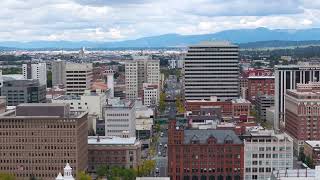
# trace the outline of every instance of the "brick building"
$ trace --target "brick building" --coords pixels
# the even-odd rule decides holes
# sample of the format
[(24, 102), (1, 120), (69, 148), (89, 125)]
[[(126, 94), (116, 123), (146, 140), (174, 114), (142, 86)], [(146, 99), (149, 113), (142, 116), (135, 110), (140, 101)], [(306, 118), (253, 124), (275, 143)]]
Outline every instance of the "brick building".
[(87, 164), (87, 135), (88, 129), (87, 116), (87, 112), (78, 112), (70, 113), (68, 105), (60, 104), (22, 104), (17, 106), (16, 110), (8, 111), (0, 116), (0, 172), (13, 174), (19, 180), (28, 180), (33, 176), (38, 179), (51, 180), (55, 178), (58, 173), (62, 171), (65, 164), (70, 163), (75, 172), (86, 170)]
[(210, 130), (188, 129), (176, 126), (176, 122), (174, 120), (170, 122), (168, 134), (168, 174), (172, 180), (214, 180), (243, 180), (244, 161), (243, 160), (244, 147), (243, 143), (235, 133), (234, 131), (228, 130)]
[(220, 106), (221, 108), (221, 115), (224, 116), (232, 116), (232, 101), (216, 101), (218, 100), (214, 97), (210, 97), (212, 98), (209, 100), (187, 100), (185, 104), (186, 106), (186, 110), (188, 111), (192, 111), (194, 115), (200, 113), (201, 106)]
[(232, 116), (238, 116), (245, 115), (249, 116), (250, 114), (251, 104), (252, 103), (244, 99), (237, 99), (232, 101)]
[(247, 96), (250, 101), (253, 101), (259, 94), (264, 95), (274, 95), (274, 89), (275, 85), (274, 80), (275, 82), (274, 76), (249, 76), (248, 79), (248, 96)]
[(294, 90), (287, 90), (285, 97), (285, 129), (294, 139), (294, 144), (295, 152), (299, 153), (300, 148), (304, 146), (304, 141), (311, 140), (320, 140), (320, 82), (311, 82), (308, 84), (297, 84), (297, 88)]
[(141, 142), (134, 137), (129, 137), (124, 138), (118, 137), (113, 137), (101, 136), (103, 137), (95, 136), (89, 136), (88, 139), (88, 168), (89, 172), (96, 172), (97, 168), (103, 165), (111, 167), (114, 166), (128, 168), (136, 168), (140, 164), (141, 160)]

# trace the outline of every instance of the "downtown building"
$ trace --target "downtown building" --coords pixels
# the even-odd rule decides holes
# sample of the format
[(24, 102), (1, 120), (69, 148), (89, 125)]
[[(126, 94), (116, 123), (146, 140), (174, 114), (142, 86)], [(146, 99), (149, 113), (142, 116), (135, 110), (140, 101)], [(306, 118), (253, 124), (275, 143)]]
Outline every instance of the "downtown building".
[(184, 78), (183, 82), (184, 88), (184, 96), (185, 100), (209, 100), (211, 96), (216, 96), (219, 101), (231, 100), (239, 97), (239, 67), (238, 46), (232, 44), (228, 42), (203, 42), (203, 43), (189, 47), (188, 51), (184, 60), (184, 72), (183, 70)]
[(58, 60), (57, 61), (53, 61), (51, 65), (52, 67), (52, 86), (61, 86), (59, 85), (65, 86), (66, 84), (66, 61)]
[(66, 94), (69, 95), (74, 95), (79, 96), (83, 95), (86, 89), (90, 89), (92, 84), (92, 75), (93, 67), (92, 63), (81, 63), (83, 64), (77, 63), (66, 63), (66, 81), (65, 79), (66, 85)]
[(314, 141), (312, 140), (320, 141), (320, 82), (311, 82), (307, 84), (297, 84), (296, 89), (292, 90), (287, 90), (285, 97), (285, 105), (286, 109), (285, 113), (285, 130), (294, 140), (294, 149), (296, 154), (299, 154), (300, 150), (303, 148), (305, 141)]
[(185, 129), (184, 127), (176, 126), (176, 121), (172, 120), (169, 125), (168, 138), (168, 174), (171, 180), (214, 180), (243, 180), (244, 164), (243, 157), (244, 151), (244, 147), (243, 143), (235, 133), (233, 130), (198, 129)]
[(306, 62), (302, 63), (298, 63), (297, 65), (283, 65), (275, 66), (275, 117), (274, 128), (279, 129), (285, 126), (286, 107), (285, 102), (285, 96), (288, 89), (296, 89), (298, 83), (303, 83), (303, 84), (311, 82), (315, 82), (320, 80), (320, 63), (310, 62)]
[(3, 77), (3, 80), (1, 88), (1, 96), (5, 96), (7, 101), (7, 106), (16, 106), (22, 103), (42, 103), (46, 102), (46, 84), (42, 85), (38, 82), (40, 81), (36, 79), (29, 79), (25, 80), (13, 77), (5, 76), (7, 77)]
[(134, 168), (137, 168), (141, 162), (141, 142), (134, 137), (121, 137), (99, 136), (88, 136), (88, 172), (96, 172), (99, 167), (106, 165), (109, 167)]
[(247, 94), (248, 99), (252, 102), (260, 95), (270, 95), (274, 96), (274, 76), (249, 76), (248, 79), (248, 96)]
[(160, 79), (160, 61), (156, 60), (151, 60), (146, 57), (142, 56), (144, 57), (134, 57), (134, 60), (125, 63), (125, 77), (126, 95), (126, 99), (133, 100), (140, 98), (143, 96), (143, 84), (145, 83), (157, 85), (159, 89)]
[(133, 100), (118, 100), (120, 101), (115, 101), (111, 103), (108, 103), (104, 108), (105, 130), (105, 136), (129, 137), (135, 137), (136, 135), (136, 110), (135, 101)]
[(244, 169), (245, 167), (244, 178), (246, 180), (267, 180), (270, 178), (273, 171), (280, 170), (293, 169), (293, 142), (292, 138), (288, 135), (284, 133), (276, 133), (271, 130), (265, 130), (251, 129), (245, 135), (241, 136), (244, 141)]
[(88, 128), (86, 111), (78, 112), (73, 113), (69, 111), (69, 106), (62, 104), (42, 104), (22, 104), (17, 106), (15, 110), (8, 111), (0, 115), (0, 172), (14, 175), (17, 180), (28, 180), (34, 177), (37, 179), (50, 180), (55, 179), (58, 173), (62, 171), (65, 164), (70, 163), (75, 172), (84, 171), (87, 167), (88, 157), (87, 136)]
[(35, 64), (29, 63), (27, 64), (23, 64), (22, 67), (22, 71), (24, 79), (35, 79), (39, 80), (40, 85), (47, 85), (47, 70), (46, 63), (41, 63)]

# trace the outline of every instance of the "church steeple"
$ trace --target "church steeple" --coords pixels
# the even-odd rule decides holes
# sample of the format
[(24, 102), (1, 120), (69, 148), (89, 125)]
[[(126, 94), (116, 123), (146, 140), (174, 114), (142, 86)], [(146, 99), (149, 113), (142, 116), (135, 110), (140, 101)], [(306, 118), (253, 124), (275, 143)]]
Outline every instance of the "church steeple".
[(56, 180), (74, 180), (73, 176), (72, 175), (72, 168), (71, 168), (69, 163), (67, 163), (64, 169), (64, 176), (60, 175), (62, 174), (60, 172), (56, 178)]

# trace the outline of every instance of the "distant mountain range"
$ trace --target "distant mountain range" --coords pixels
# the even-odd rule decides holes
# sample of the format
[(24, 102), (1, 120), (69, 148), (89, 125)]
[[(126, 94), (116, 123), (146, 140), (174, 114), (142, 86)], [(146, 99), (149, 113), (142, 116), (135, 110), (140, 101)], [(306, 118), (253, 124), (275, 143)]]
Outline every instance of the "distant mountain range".
[(0, 42), (0, 49), (9, 49), (13, 48), (22, 49), (77, 49), (84, 47), (94, 49), (130, 48), (157, 48), (180, 47), (185, 47), (189, 45), (196, 44), (202, 41), (219, 40), (226, 40), (240, 45), (240, 47), (247, 48), (281, 47), (285, 46), (293, 46), (320, 45), (320, 28), (306, 29), (297, 30), (289, 29), (278, 29), (272, 30), (265, 28), (257, 28), (255, 29), (239, 29), (222, 31), (217, 33), (210, 34), (192, 35), (167, 34), (158, 36), (146, 37), (132, 40), (109, 42), (76, 41), (78, 42), (68, 41), (42, 41), (20, 42), (12, 41), (4, 42)]

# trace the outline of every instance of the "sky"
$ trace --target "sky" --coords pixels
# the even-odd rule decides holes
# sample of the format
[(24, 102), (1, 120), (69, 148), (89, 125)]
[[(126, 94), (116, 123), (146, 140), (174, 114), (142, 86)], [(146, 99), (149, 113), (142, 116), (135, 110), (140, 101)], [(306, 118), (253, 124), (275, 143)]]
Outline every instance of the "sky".
[(291, 29), (314, 28), (320, 27), (320, 0), (1, 0), (0, 11), (0, 41), (29, 41), (42, 40), (57, 41), (61, 40), (74, 41), (118, 41), (171, 33), (176, 33), (185, 35), (213, 33), (225, 30), (232, 29), (265, 27), (272, 29)]

